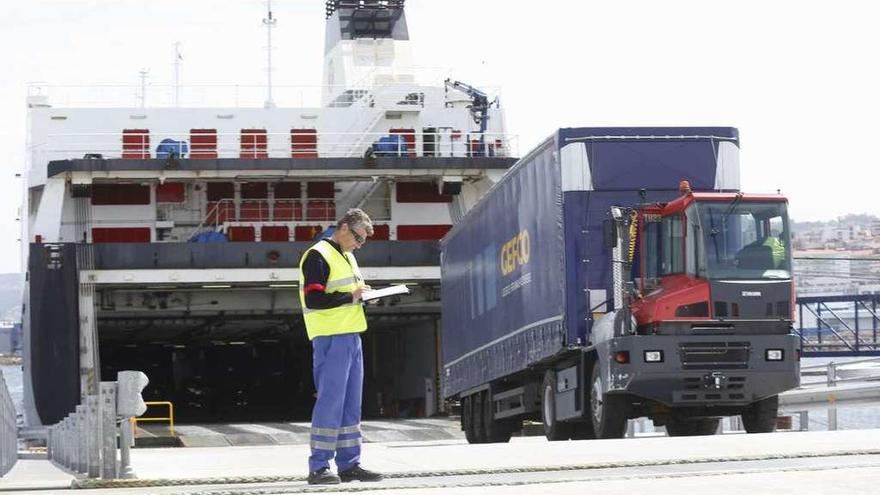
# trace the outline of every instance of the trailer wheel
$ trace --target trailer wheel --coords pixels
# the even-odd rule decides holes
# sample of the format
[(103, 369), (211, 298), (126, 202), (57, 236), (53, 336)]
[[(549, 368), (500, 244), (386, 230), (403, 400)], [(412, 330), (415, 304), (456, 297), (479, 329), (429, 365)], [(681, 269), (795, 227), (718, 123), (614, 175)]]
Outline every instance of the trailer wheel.
[(484, 415), (483, 411), (484, 407), (484, 403), (482, 399), (482, 392), (470, 395), (471, 409), (471, 420), (473, 433), (474, 443), (486, 443), (486, 435), (483, 421)]
[(542, 387), (542, 402), (541, 407), (544, 430), (546, 438), (550, 441), (568, 440), (571, 436), (572, 432), (572, 425), (568, 423), (563, 423), (556, 421), (555, 400), (556, 380), (556, 376), (553, 370), (548, 370), (544, 375)]
[(473, 396), (469, 396), (461, 399), (462, 410), (461, 417), (462, 429), (464, 430), (466, 439), (467, 439), (468, 443), (478, 443), (474, 430), (473, 411)]
[(748, 433), (767, 433), (776, 431), (776, 419), (778, 415), (778, 396), (773, 396), (751, 404), (744, 409), (741, 415), (743, 426)]
[(604, 388), (601, 375), (599, 361), (594, 362), (591, 378), (591, 383), (589, 397), (591, 419), (595, 437), (599, 439), (616, 438), (621, 438), (625, 435), (627, 427), (627, 405), (626, 398), (619, 395), (603, 393)]
[(494, 417), (494, 408), (492, 402), (492, 398), (491, 389), (480, 393), (483, 403), (483, 424), (486, 435), (486, 443), (504, 443), (509, 442), (512, 434), (512, 421), (508, 420), (496, 420)]
[(667, 433), (670, 437), (687, 436), (698, 436), (713, 435), (717, 432), (720, 422), (720, 418), (683, 418), (679, 419), (670, 419), (665, 426)]

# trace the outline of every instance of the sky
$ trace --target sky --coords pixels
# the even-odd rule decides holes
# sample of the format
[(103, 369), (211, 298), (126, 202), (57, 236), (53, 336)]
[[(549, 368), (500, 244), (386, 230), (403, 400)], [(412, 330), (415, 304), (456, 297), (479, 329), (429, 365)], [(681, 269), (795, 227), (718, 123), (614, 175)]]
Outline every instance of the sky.
[[(547, 0), (543, 2), (498, 0), (408, 0), (406, 10), (416, 65), (446, 69), (458, 80), (499, 89), (508, 132), (517, 136), (521, 156), (560, 126), (734, 126), (740, 130), (742, 189), (751, 192), (783, 192), (789, 199), (794, 220), (827, 220), (850, 213), (880, 214), (878, 156), (874, 153), (880, 132), (880, 97), (878, 8), (871, 2), (844, 0), (829, 2), (776, 0), (772, 2)], [(39, 81), (55, 85), (113, 83), (133, 86), (125, 95), (133, 103), (140, 70), (148, 67), (150, 85), (172, 84), (174, 43), (181, 42), (181, 84), (262, 84), (265, 80), (265, 2), (258, 0), (114, 0), (31, 0), (24, 2), (4, 1), (0, 9), (0, 155), (4, 158), (0, 186), (0, 272), (20, 271), (18, 210), (24, 185), (14, 176), (22, 171), (25, 151), (27, 83)], [(277, 0), (272, 3), (277, 26), (274, 32), (274, 82), (278, 85), (320, 85), (324, 35), (324, 2), (320, 0)]]

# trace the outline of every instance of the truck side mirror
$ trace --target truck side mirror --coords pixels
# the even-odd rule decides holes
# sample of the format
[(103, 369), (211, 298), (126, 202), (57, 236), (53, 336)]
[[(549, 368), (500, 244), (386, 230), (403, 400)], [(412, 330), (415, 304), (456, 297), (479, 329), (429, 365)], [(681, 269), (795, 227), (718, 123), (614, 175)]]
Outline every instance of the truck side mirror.
[(604, 244), (608, 249), (612, 249), (616, 247), (618, 243), (617, 230), (616, 225), (614, 221), (609, 219), (603, 221), (603, 230)]

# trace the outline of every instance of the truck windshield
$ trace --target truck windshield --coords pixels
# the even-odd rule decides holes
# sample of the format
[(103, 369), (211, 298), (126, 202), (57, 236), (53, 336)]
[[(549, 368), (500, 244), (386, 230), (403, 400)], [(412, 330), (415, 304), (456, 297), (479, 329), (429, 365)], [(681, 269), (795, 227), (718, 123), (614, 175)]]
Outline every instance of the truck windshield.
[(781, 202), (754, 202), (737, 198), (729, 202), (703, 201), (696, 204), (696, 218), (689, 218), (689, 223), (693, 225), (698, 242), (695, 247), (699, 261), (700, 275), (712, 279), (786, 279), (791, 277), (791, 247), (786, 204)]

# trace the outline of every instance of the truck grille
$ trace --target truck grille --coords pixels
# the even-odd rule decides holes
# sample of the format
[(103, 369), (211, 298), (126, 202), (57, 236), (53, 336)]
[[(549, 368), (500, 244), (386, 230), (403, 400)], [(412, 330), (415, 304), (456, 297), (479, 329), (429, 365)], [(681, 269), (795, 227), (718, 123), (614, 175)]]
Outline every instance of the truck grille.
[(750, 344), (746, 342), (694, 342), (680, 344), (679, 353), (683, 369), (690, 370), (698, 370), (743, 369), (748, 367)]

